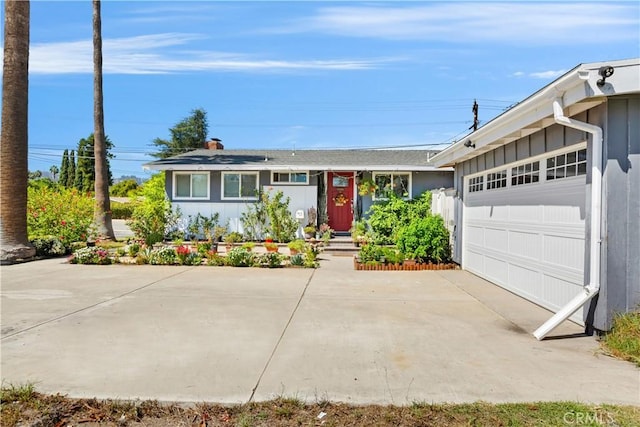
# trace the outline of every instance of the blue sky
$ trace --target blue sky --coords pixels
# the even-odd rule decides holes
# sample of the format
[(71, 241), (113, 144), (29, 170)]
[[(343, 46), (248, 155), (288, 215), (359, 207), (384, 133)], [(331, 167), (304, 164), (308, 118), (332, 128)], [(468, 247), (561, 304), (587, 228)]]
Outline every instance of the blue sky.
[[(207, 110), (211, 137), (220, 138), (227, 149), (248, 148), (273, 148), (288, 149), (404, 147), (442, 148), (465, 135), (472, 123), (472, 102), (478, 100), (481, 125), (580, 63), (640, 57), (640, 7), (637, 2), (391, 2), (159, 1), (104, 1), (102, 5), (105, 117), (106, 133), (115, 145), (112, 175), (148, 175), (142, 168), (153, 149), (152, 140), (157, 137), (168, 138), (168, 129), (198, 107)], [(93, 131), (92, 86), (91, 2), (31, 1), (31, 31), (29, 122), (29, 170), (48, 170), (53, 163), (59, 166), (63, 149), (75, 149), (79, 140)]]

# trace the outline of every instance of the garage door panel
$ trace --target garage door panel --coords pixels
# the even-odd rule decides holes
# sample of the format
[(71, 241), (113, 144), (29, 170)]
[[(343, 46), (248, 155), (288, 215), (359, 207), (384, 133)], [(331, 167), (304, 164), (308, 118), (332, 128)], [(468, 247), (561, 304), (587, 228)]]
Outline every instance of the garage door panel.
[[(556, 311), (563, 307), (567, 303), (579, 293), (582, 288), (581, 286), (574, 283), (563, 278), (551, 275), (544, 275), (542, 295), (543, 300), (552, 310)], [(578, 313), (574, 320), (580, 322), (582, 321), (582, 317), (581, 313)]]
[(508, 247), (508, 231), (504, 229), (490, 228), (485, 228), (484, 232), (485, 246), (490, 249), (501, 251), (504, 251), (504, 248)]
[(583, 271), (584, 267), (584, 239), (566, 236), (550, 235), (545, 235), (544, 241), (543, 261), (548, 263), (557, 265), (569, 269), (573, 269), (577, 271)]
[(501, 284), (508, 283), (508, 263), (501, 259), (489, 256), (485, 256), (484, 264), (485, 266), (485, 275), (492, 281)]
[[(582, 288), (584, 265), (585, 224), (584, 213), (586, 184), (584, 177), (562, 181), (541, 182), (530, 186), (524, 185), (484, 191), (468, 194), (464, 202), (463, 222), (463, 268), (549, 309), (556, 311), (573, 298)], [(582, 312), (578, 311), (571, 319), (582, 324)]]
[(542, 237), (540, 233), (536, 232), (515, 231), (511, 230), (508, 235), (509, 247), (509, 252), (516, 256), (527, 258), (533, 260), (539, 260), (542, 249)]
[(535, 205), (510, 205), (509, 208), (509, 220), (514, 221), (518, 221), (528, 223), (538, 223), (542, 221), (543, 216), (542, 207)]
[(484, 236), (485, 230), (483, 227), (477, 226), (469, 226), (466, 231), (468, 233), (466, 237), (469, 245), (475, 245), (481, 248), (485, 245), (485, 240)]
[(538, 271), (513, 264), (509, 264), (509, 276), (514, 284), (514, 289), (519, 289), (523, 297), (531, 298), (540, 293), (540, 288), (542, 285), (542, 274)]

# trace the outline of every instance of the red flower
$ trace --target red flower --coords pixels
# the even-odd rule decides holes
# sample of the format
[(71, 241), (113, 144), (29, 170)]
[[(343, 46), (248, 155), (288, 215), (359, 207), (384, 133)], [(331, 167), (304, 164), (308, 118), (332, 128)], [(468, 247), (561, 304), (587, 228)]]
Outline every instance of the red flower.
[(64, 220), (62, 220), (61, 223), (62, 226), (64, 226), (68, 223)]

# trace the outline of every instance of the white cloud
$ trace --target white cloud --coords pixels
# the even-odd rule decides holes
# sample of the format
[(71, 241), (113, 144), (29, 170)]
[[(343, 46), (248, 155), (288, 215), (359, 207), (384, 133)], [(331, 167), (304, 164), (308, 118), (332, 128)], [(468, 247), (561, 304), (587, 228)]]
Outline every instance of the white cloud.
[[(247, 54), (187, 49), (168, 49), (182, 47), (205, 37), (195, 34), (173, 33), (166, 33), (122, 38), (103, 40), (103, 73), (108, 74), (153, 74), (202, 71), (256, 71), (277, 72), (311, 70), (358, 70), (376, 68), (385, 63), (398, 60), (397, 58), (283, 60), (260, 58)], [(93, 73), (92, 44), (91, 39), (82, 41), (33, 44), (30, 49), (30, 72), (36, 74)]]
[(318, 9), (315, 16), (295, 21), (292, 25), (272, 30), (281, 33), (318, 32), (345, 36), (396, 39), (437, 40), (470, 43), (497, 42), (516, 44), (525, 43), (533, 45), (544, 44), (599, 43), (637, 38), (639, 8), (635, 3), (617, 4), (580, 2), (570, 3), (522, 3), (438, 2), (425, 5), (402, 7), (364, 6), (335, 6)]
[(535, 72), (531, 73), (528, 75), (534, 78), (545, 79), (550, 79), (558, 77), (566, 73), (569, 70), (547, 70), (549, 71)]
[(521, 78), (524, 77), (529, 77), (539, 79), (553, 79), (565, 74), (568, 70), (562, 69), (564, 70), (550, 70), (538, 72), (533, 72), (527, 73), (520, 71), (515, 72), (511, 74), (511, 77)]

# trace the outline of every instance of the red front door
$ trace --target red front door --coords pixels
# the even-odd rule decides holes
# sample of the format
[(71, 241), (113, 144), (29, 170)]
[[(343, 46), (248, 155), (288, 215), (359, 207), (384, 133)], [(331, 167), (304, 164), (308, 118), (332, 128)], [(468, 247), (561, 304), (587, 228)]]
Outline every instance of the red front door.
[(354, 172), (328, 172), (327, 181), (327, 211), (329, 219), (329, 226), (336, 231), (349, 231), (352, 225), (353, 219)]

